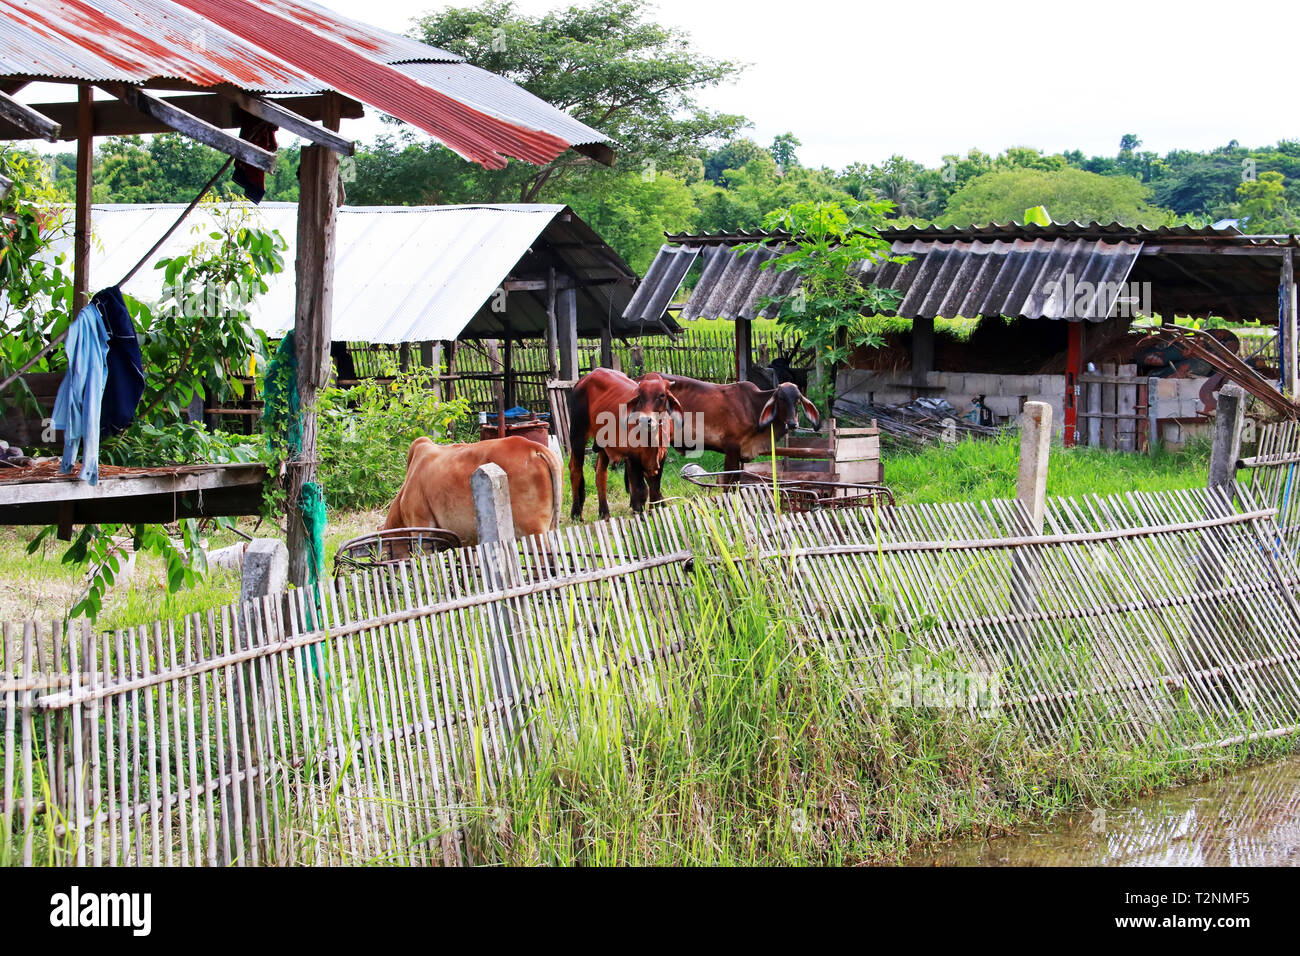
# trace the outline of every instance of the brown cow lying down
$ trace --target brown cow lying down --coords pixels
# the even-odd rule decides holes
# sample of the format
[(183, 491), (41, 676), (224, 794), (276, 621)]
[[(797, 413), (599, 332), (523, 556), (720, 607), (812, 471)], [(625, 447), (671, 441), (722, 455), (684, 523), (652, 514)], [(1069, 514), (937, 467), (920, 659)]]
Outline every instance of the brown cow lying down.
[(562, 493), (562, 459), (551, 449), (519, 436), (462, 444), (440, 445), (423, 436), (412, 443), (408, 452), (406, 476), (381, 530), (409, 527), (440, 527), (456, 533), (466, 545), (478, 542), (470, 479), (477, 467), (489, 462), (497, 464), (507, 475), (516, 536), (536, 535), (558, 527)]

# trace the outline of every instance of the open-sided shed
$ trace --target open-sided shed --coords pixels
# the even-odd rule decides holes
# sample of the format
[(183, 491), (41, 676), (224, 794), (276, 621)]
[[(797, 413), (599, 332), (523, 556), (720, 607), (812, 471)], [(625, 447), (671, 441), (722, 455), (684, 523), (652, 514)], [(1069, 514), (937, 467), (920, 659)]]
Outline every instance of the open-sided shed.
[[(1061, 346), (1068, 352), (1064, 409), (1065, 441), (1074, 441), (1076, 385), (1092, 348), (1088, 332), (1137, 307), (1170, 321), (1179, 316), (1277, 322), (1281, 333), (1282, 391), (1294, 398), (1299, 394), (1294, 259), (1300, 240), (1295, 236), (1248, 236), (1235, 228), (1145, 227), (1069, 222), (1046, 226), (1013, 224), (966, 227), (911, 227), (880, 231), (894, 256), (909, 257), (906, 263), (861, 264), (861, 280), (894, 290), (902, 297), (895, 314), (912, 320), (911, 372), (917, 387), (925, 387), (925, 376), (934, 369), (934, 318), (997, 316), (1063, 322)], [(633, 322), (667, 312), (679, 318), (734, 318), (737, 328), (737, 376), (749, 377), (749, 328), (753, 318), (775, 315), (775, 307), (762, 308), (763, 297), (791, 294), (797, 284), (795, 274), (762, 267), (793, 240), (788, 233), (670, 234), (629, 305), (624, 318)], [(680, 287), (698, 260), (704, 261), (697, 281), (685, 303), (674, 305)], [(739, 246), (756, 243), (763, 247), (743, 253)]]
[[(74, 240), (75, 302), (79, 309), (90, 295), (93, 142), (96, 135), (151, 133), (172, 129), (219, 150), (254, 170), (271, 170), (276, 154), (247, 132), (261, 122), (306, 139), (299, 170), (301, 188), (296, 225), (294, 321), (303, 422), (302, 452), (289, 466), (289, 501), (296, 502), (316, 471), (314, 399), (329, 374), (339, 190), (338, 157), (354, 152), (354, 144), (338, 134), (341, 118), (362, 116), (363, 105), (380, 110), (427, 132), (464, 158), (491, 168), (502, 168), (510, 158), (543, 165), (571, 147), (607, 164), (613, 155), (607, 138), (510, 83), (467, 64), (457, 55), (347, 19), (303, 0), (0, 0), (0, 139), (76, 140), (78, 157)], [(308, 579), (305, 526), (292, 508), (289, 523), (291, 579), (301, 586)], [(56, 82), (75, 89), (75, 101), (26, 104), (14, 97), (31, 82)], [(77, 518), (75, 501), (62, 510), (60, 523), (69, 527)], [(96, 88), (112, 98), (95, 100)]]

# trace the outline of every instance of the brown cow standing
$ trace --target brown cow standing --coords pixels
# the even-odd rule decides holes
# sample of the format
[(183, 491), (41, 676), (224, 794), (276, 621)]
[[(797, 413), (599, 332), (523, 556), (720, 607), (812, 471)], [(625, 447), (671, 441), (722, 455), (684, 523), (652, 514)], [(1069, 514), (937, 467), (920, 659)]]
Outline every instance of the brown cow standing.
[(588, 441), (594, 438), (597, 451), (596, 479), (600, 519), (610, 517), (607, 499), (607, 470), (610, 463), (625, 461), (627, 483), (633, 511), (641, 514), (646, 502), (646, 478), (650, 483), (651, 503), (661, 500), (659, 489), (660, 475), (667, 450), (672, 441), (673, 417), (682, 410), (664, 378), (657, 378), (638, 383), (622, 373), (608, 368), (596, 368), (576, 383), (569, 399), (571, 451), (569, 470), (573, 493), (572, 518), (580, 520), (585, 500), (584, 459)]
[(769, 452), (774, 440), (779, 443), (789, 431), (797, 427), (801, 407), (815, 428), (820, 429), (820, 419), (816, 406), (792, 383), (782, 383), (776, 389), (762, 390), (750, 382), (719, 385), (681, 376), (650, 372), (640, 376), (639, 382), (660, 378), (667, 382), (682, 408), (684, 416), (688, 419), (675, 435), (674, 440), (683, 447), (699, 447), (724, 453), (726, 471), (737, 471), (743, 462), (754, 460)]
[(410, 446), (405, 480), (390, 508), (382, 530), (406, 527), (440, 527), (456, 533), (466, 545), (477, 542), (477, 529), (470, 482), (471, 476), (479, 466), (490, 462), (500, 466), (507, 476), (516, 536), (534, 535), (558, 528), (562, 495), (562, 460), (555, 451), (522, 437), (509, 437), (464, 444), (438, 445), (426, 437), (419, 437)]

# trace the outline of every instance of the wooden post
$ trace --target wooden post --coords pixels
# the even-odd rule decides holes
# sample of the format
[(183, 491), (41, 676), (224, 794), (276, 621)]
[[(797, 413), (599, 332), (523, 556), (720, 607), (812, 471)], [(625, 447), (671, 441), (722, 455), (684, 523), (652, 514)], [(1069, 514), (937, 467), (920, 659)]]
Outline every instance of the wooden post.
[(504, 398), (507, 408), (512, 408), (518, 406), (518, 388), (517, 375), (514, 368), (514, 341), (508, 333), (503, 341), (503, 350), (502, 348), (504, 371)]
[(927, 318), (919, 317), (913, 319), (911, 345), (912, 380), (915, 385), (927, 385), (927, 374), (934, 370), (935, 342), (935, 321), (933, 317)]
[(558, 377), (563, 380), (571, 381), (579, 378), (579, 369), (576, 288), (569, 287), (559, 290), (557, 298), (557, 313)]
[(77, 159), (75, 193), (74, 254), (74, 316), (90, 301), (90, 284), (89, 267), (92, 227), (93, 163), (94, 159), (93, 140), (93, 87), (81, 83), (78, 87), (77, 120)]
[(1102, 408), (1103, 384), (1092, 382), (1085, 385), (1086, 403), (1086, 409), (1089, 414), (1087, 426), (1087, 445), (1095, 448), (1101, 446), (1102, 422), (1100, 415)]
[(298, 382), (302, 419), (302, 447), (300, 459), (289, 466), (288, 521), (289, 579), (296, 587), (305, 587), (308, 579), (308, 558), (306, 532), (299, 508), (302, 486), (317, 477), (317, 435), (315, 405), (318, 391), (328, 383), (332, 324), (332, 295), (338, 192), (338, 155), (324, 146), (306, 146), (301, 149), (296, 271), (295, 342), (298, 365)]
[(1246, 392), (1238, 385), (1230, 381), (1220, 389), (1217, 395), (1212, 451), (1209, 469), (1208, 486), (1211, 490), (1231, 485), (1235, 480), (1238, 460), (1240, 456), (1241, 434), (1244, 418)]
[(406, 342), (402, 342), (399, 346), (399, 368), (401, 373), (405, 374), (410, 371), (411, 361), (411, 352), (410, 343)]
[(1293, 399), (1300, 394), (1300, 344), (1297, 340), (1300, 325), (1297, 321), (1297, 291), (1295, 282), (1293, 249), (1288, 248), (1284, 251), (1279, 292), (1280, 300), (1279, 320), (1282, 333), (1281, 338), (1284, 348), (1282, 359), (1284, 392)]
[(1157, 377), (1152, 376), (1147, 378), (1148, 449), (1148, 453), (1153, 454), (1158, 453), (1161, 443), (1161, 437), (1159, 431), (1159, 381)]
[(601, 367), (610, 368), (615, 368), (612, 341), (612, 333), (608, 325), (601, 329), (600, 340), (600, 363)]
[(1072, 447), (1079, 439), (1077, 428), (1077, 406), (1080, 387), (1078, 379), (1082, 372), (1083, 332), (1082, 321), (1067, 321), (1067, 352), (1066, 391), (1064, 402), (1063, 440), (1065, 447)]
[(457, 393), (456, 383), (454, 379), (456, 364), (457, 343), (453, 340), (443, 340), (442, 347), (445, 357), (447, 381), (443, 382), (443, 401), (451, 401), (455, 400)]
[(752, 321), (738, 316), (735, 320), (735, 363), (736, 381), (741, 382), (749, 381), (752, 364)]
[(548, 271), (546, 303), (547, 307), (547, 345), (549, 372), (552, 379), (559, 377), (558, 343), (557, 292), (555, 270), (553, 266)]

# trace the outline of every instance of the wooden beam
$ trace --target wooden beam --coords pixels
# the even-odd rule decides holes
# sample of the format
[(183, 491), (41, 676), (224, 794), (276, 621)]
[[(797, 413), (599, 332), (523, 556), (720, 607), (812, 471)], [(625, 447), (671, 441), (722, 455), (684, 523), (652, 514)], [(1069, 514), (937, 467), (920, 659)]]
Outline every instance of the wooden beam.
[(316, 403), (318, 392), (329, 383), (332, 324), (332, 298), (338, 194), (338, 154), (321, 146), (303, 147), (299, 170), (300, 192), (297, 229), (295, 340), (302, 421), (302, 445), (299, 459), (290, 463), (287, 515), (290, 579), (298, 588), (307, 586), (309, 569), (306, 532), (299, 508), (304, 484), (315, 480), (318, 469)]
[(1196, 245), (1154, 245), (1144, 246), (1139, 255), (1144, 257), (1176, 255), (1280, 257), (1282, 257), (1287, 247), (1279, 246), (1244, 244), (1229, 245), (1202, 246)]
[(323, 146), (343, 155), (354, 155), (355, 143), (319, 126), (302, 116), (278, 104), (260, 97), (253, 96), (236, 89), (223, 90), (223, 95), (228, 97), (245, 112), (273, 124), (290, 133), (300, 136), (317, 145)]
[(60, 132), (60, 124), (43, 115), (38, 111), (15, 100), (6, 92), (0, 90), (0, 117), (35, 136), (52, 142), (58, 139)]
[(108, 82), (97, 84), (111, 95), (180, 133), (233, 157), (237, 160), (264, 171), (273, 171), (275, 163), (275, 154), (235, 136), (163, 99), (158, 98), (138, 87), (128, 84)]
[(91, 235), (91, 213), (93, 181), (93, 142), (94, 136), (92, 106), (93, 92), (91, 85), (83, 84), (78, 88), (79, 135), (77, 142), (77, 159), (75, 193), (74, 230), (74, 314), (82, 309), (89, 301), (89, 270)]
[[(132, 106), (115, 99), (96, 101), (93, 106), (95, 135), (130, 135), (168, 132), (172, 130), (170, 126), (138, 111)], [(167, 97), (162, 100), (221, 129), (237, 129), (243, 121), (236, 103), (227, 96), (215, 93)], [(35, 104), (29, 107), (61, 125), (60, 140), (75, 140), (77, 136), (77, 114), (75, 101)], [(324, 93), (268, 99), (262, 101), (287, 109), (309, 121), (320, 121), (324, 112)], [(31, 134), (0, 117), (0, 139), (31, 139)], [(361, 114), (345, 109), (342, 114), (344, 118), (356, 118)]]

